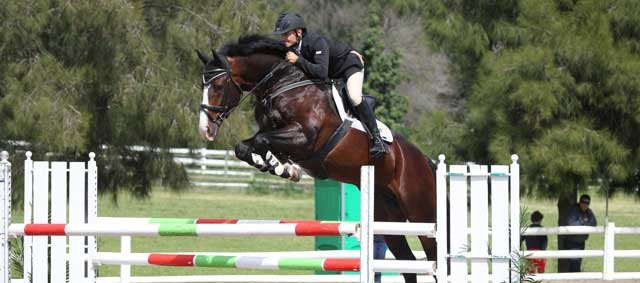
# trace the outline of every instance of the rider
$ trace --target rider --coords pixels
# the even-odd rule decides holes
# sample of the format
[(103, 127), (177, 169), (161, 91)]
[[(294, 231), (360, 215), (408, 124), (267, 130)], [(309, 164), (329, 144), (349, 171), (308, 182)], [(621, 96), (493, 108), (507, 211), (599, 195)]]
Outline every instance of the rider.
[(348, 96), (357, 113), (373, 139), (373, 144), (369, 149), (369, 155), (375, 159), (382, 157), (388, 151), (386, 144), (382, 140), (377, 125), (374, 111), (367, 103), (363, 103), (362, 90), (364, 75), (363, 57), (346, 44), (331, 40), (317, 33), (307, 31), (304, 20), (299, 14), (292, 12), (285, 12), (278, 16), (275, 26), (275, 32), (280, 35), (281, 41), (290, 50), (286, 55), (286, 60), (300, 67), (310, 76), (317, 79), (341, 79), (346, 82)]

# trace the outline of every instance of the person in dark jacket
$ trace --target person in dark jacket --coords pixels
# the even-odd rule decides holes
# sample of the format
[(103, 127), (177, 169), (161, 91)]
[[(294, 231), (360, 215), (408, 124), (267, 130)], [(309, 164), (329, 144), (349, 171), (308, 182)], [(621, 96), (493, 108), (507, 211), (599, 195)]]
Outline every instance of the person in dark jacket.
[[(528, 251), (539, 250), (546, 250), (548, 243), (548, 238), (545, 234), (541, 236), (523, 236), (521, 241), (525, 241), (526, 247)], [(546, 260), (541, 258), (534, 259), (529, 259), (530, 264), (529, 273), (545, 273)], [(542, 227), (541, 222), (543, 218), (543, 214), (538, 211), (535, 211), (531, 214), (530, 219), (532, 224), (528, 227)]]
[(388, 148), (381, 138), (377, 127), (375, 113), (367, 103), (363, 103), (362, 90), (364, 75), (364, 62), (361, 55), (354, 50), (347, 44), (331, 40), (317, 33), (306, 30), (306, 25), (303, 19), (299, 14), (292, 12), (285, 12), (278, 16), (275, 26), (275, 33), (280, 35), (281, 42), (290, 49), (286, 56), (287, 61), (298, 66), (312, 78), (325, 80), (330, 79), (341, 79), (346, 83), (349, 99), (358, 113), (357, 114), (373, 139), (373, 143), (369, 149), (370, 156), (374, 159), (378, 159), (388, 152)]
[[(566, 221), (567, 225), (572, 226), (596, 226), (597, 223), (595, 215), (589, 207), (590, 203), (590, 195), (584, 194), (579, 199), (579, 203), (573, 205), (569, 210)], [(565, 239), (565, 247), (569, 250), (585, 250), (585, 242), (589, 236), (588, 234), (582, 234), (580, 235), (567, 235)], [(581, 272), (581, 264), (582, 258), (573, 258), (569, 259), (569, 272)]]

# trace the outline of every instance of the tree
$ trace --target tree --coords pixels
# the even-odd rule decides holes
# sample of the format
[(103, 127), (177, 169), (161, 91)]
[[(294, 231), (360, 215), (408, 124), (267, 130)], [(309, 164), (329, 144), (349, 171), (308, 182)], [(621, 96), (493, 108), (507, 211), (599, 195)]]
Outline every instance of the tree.
[[(163, 148), (181, 146), (198, 147), (203, 145), (196, 131), (198, 108), (201, 99), (200, 78), (201, 64), (193, 50), (215, 48), (242, 34), (270, 30), (274, 15), (265, 2), (249, 1), (162, 1), (85, 3), (81, 1), (53, 1), (34, 0), (8, 3), (0, 8), (3, 20), (0, 29), (0, 121), (0, 138), (4, 143), (3, 148), (9, 148), (8, 140), (28, 142), (35, 158), (42, 159), (86, 160), (88, 151), (97, 152), (97, 160), (104, 167), (99, 178), (101, 191), (131, 190), (137, 196), (146, 197), (155, 182), (177, 189), (185, 188), (186, 174)], [(215, 146), (227, 148), (242, 135), (248, 135), (251, 125), (239, 110), (225, 125), (220, 139)], [(131, 150), (130, 145), (139, 145), (162, 150), (142, 152)], [(23, 157), (14, 155), (13, 163), (17, 165)], [(54, 156), (43, 156), (48, 151)]]
[[(454, 1), (432, 5), (426, 10), (436, 17), (427, 29), (444, 48), (452, 47), (451, 55), (459, 64), (469, 67), (466, 110), (464, 115), (467, 155), (469, 159), (490, 163), (508, 161), (510, 154), (514, 152), (520, 155), (525, 183), (530, 192), (557, 198), (559, 213), (558, 225), (565, 225), (564, 217), (569, 206), (576, 202), (578, 191), (585, 190), (591, 185), (597, 185), (603, 190), (610, 188), (637, 192), (640, 164), (638, 156), (639, 142), (634, 135), (640, 128), (640, 81), (636, 75), (640, 70), (640, 59), (636, 49), (640, 27), (637, 17), (640, 5), (633, 1)], [(471, 44), (472, 48), (465, 48), (471, 40), (463, 38), (470, 30), (474, 30), (481, 35), (469, 35), (473, 38), (486, 38), (483, 44)], [(484, 7), (488, 4), (494, 5), (491, 14)], [(564, 245), (560, 238), (559, 249)]]
[(407, 98), (398, 94), (396, 88), (402, 80), (403, 76), (400, 72), (399, 66), (400, 62), (400, 54), (394, 50), (387, 51), (381, 38), (383, 34), (380, 21), (380, 9), (376, 1), (370, 7), (371, 11), (369, 22), (369, 27), (366, 33), (366, 39), (362, 50), (365, 61), (365, 80), (363, 90), (364, 94), (375, 96), (377, 103), (377, 107), (376, 112), (379, 119), (387, 124), (390, 128), (400, 132), (405, 132), (403, 120), (408, 106)]
[(417, 122), (410, 124), (409, 128), (410, 138), (429, 158), (436, 162), (439, 154), (446, 154), (447, 164), (464, 163), (463, 155), (465, 156), (462, 139), (465, 133), (463, 124), (459, 122), (454, 113), (446, 111), (433, 111), (422, 114)]

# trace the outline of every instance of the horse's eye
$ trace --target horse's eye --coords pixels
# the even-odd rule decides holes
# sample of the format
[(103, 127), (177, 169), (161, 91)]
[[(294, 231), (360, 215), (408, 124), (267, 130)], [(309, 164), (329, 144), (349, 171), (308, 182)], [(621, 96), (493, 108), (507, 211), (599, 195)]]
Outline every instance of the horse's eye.
[(217, 92), (223, 91), (224, 87), (224, 85), (220, 84), (214, 84), (212, 85), (214, 90)]

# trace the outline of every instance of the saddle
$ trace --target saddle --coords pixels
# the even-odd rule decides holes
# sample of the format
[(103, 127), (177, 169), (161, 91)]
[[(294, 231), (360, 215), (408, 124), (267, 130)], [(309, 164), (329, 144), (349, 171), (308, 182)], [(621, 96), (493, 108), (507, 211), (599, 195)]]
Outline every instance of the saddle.
[[(317, 172), (313, 176), (318, 179), (325, 179), (329, 176), (327, 171), (323, 162), (331, 150), (339, 143), (351, 127), (369, 135), (360, 121), (356, 117), (356, 112), (349, 99), (344, 84), (339, 84), (332, 83), (331, 86), (332, 89), (329, 100), (333, 108), (342, 120), (341, 124), (331, 136), (325, 145), (306, 160), (292, 160), (305, 168), (316, 168)], [(390, 144), (393, 142), (393, 135), (389, 128), (383, 123), (378, 120), (376, 120), (382, 140)], [(363, 96), (363, 103), (369, 103), (373, 109), (375, 106), (375, 98), (368, 96)], [(339, 87), (342, 91), (338, 91)]]
[[(346, 85), (342, 80), (332, 80), (332, 96), (330, 100), (339, 116), (343, 121), (348, 120), (352, 121), (351, 127), (366, 133), (366, 131), (356, 114), (357, 113), (348, 96)], [(393, 134), (386, 124), (376, 119), (377, 124), (382, 140), (390, 144), (393, 142)], [(374, 110), (376, 106), (376, 98), (368, 95), (363, 95), (363, 103), (367, 103)]]

